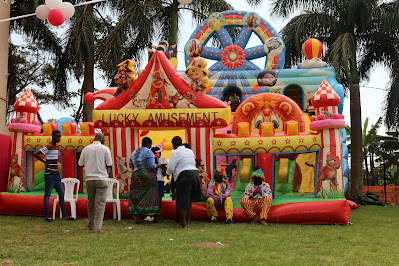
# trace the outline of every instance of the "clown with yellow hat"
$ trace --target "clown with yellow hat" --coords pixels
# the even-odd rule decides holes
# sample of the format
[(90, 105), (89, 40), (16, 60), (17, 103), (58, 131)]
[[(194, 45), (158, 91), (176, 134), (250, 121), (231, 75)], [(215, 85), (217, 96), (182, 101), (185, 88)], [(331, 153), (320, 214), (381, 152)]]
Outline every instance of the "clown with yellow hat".
[(243, 208), (251, 220), (250, 223), (253, 224), (258, 223), (257, 214), (261, 215), (259, 223), (263, 225), (267, 225), (267, 216), (272, 204), (272, 194), (269, 183), (265, 182), (265, 177), (263, 172), (259, 166), (255, 166), (254, 171), (251, 176), (252, 181), (246, 187), (245, 191), (241, 200), (241, 204)]

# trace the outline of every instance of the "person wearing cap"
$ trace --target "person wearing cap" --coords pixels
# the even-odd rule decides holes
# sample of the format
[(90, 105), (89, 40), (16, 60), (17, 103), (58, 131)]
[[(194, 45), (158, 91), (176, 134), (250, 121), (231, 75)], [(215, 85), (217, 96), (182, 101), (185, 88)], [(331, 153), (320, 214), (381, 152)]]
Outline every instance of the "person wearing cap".
[(208, 184), (207, 199), (206, 203), (208, 216), (212, 217), (211, 218), (211, 223), (216, 223), (218, 214), (216, 208), (220, 209), (224, 207), (226, 215), (226, 223), (229, 224), (233, 223), (232, 219), (233, 215), (233, 205), (232, 200), (230, 196), (230, 187), (229, 183), (226, 179), (226, 173), (224, 169), (220, 168), (216, 168), (214, 174), (214, 180)]
[(272, 193), (270, 187), (268, 183), (264, 181), (264, 174), (262, 170), (257, 166), (251, 176), (252, 181), (246, 187), (245, 191), (241, 200), (242, 207), (251, 219), (250, 224), (254, 224), (258, 222), (256, 215), (260, 213), (260, 219), (259, 223), (263, 225), (267, 225), (267, 216), (272, 204)]
[(176, 204), (179, 211), (180, 219), (180, 224), (176, 226), (179, 228), (186, 228), (190, 226), (190, 219), (192, 202), (200, 201), (200, 196), (201, 194), (199, 182), (199, 173), (196, 167), (195, 157), (193, 151), (187, 148), (183, 145), (181, 137), (175, 136), (172, 140), (173, 150), (170, 156), (166, 173), (173, 176), (176, 186)]

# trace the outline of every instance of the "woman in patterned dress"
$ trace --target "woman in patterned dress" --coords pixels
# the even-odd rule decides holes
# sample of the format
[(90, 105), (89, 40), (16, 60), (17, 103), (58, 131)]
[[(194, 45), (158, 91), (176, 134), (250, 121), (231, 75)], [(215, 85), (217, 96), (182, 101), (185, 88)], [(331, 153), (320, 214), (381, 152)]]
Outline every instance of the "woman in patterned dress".
[(142, 146), (133, 151), (130, 158), (129, 167), (133, 169), (129, 196), (128, 213), (132, 214), (137, 224), (143, 223), (141, 214), (156, 215), (160, 214), (160, 204), (158, 192), (158, 183), (156, 173), (157, 167), (163, 167), (163, 164), (156, 165), (154, 153), (150, 149), (153, 141), (148, 137), (142, 138)]

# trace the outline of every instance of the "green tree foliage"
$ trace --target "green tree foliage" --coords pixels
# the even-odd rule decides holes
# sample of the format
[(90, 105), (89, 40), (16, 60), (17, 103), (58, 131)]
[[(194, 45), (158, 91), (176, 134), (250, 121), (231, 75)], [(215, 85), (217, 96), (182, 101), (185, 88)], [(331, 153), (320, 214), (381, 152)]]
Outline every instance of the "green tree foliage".
[[(27, 41), (33, 43), (38, 48), (49, 53), (48, 56), (53, 56), (54, 61), (52, 63), (54, 69), (57, 69), (56, 73), (51, 81), (53, 85), (53, 92), (54, 100), (62, 107), (66, 107), (69, 95), (67, 89), (67, 75), (64, 63), (61, 59), (63, 50), (60, 44), (60, 40), (55, 33), (50, 30), (46, 21), (38, 20), (35, 15), (21, 19), (12, 20), (10, 24), (10, 32), (19, 33), (27, 37)], [(44, 3), (44, 1), (33, 0), (11, 0), (11, 17), (15, 17), (35, 13), (35, 10), (38, 5)]]
[(68, 21), (68, 28), (64, 36), (62, 44), (64, 48), (62, 58), (66, 69), (73, 74), (78, 81), (82, 81), (82, 86), (79, 91), (80, 97), (80, 104), (74, 115), (76, 121), (93, 121), (92, 112), (95, 105), (86, 103), (83, 98), (86, 93), (90, 92), (94, 92), (95, 88), (94, 71), (97, 65), (98, 60), (102, 57), (101, 48), (105, 39), (109, 32), (110, 22), (109, 18), (103, 15), (104, 8), (111, 6), (100, 3), (76, 7), (74, 16)]
[[(383, 120), (380, 116), (376, 123), (368, 130), (368, 124), (369, 120), (367, 117), (363, 126), (363, 135), (362, 139), (363, 147), (363, 159), (365, 172), (364, 183), (371, 186), (374, 185), (382, 185), (382, 177), (385, 171), (387, 179), (387, 184), (394, 185), (398, 185), (399, 183), (398, 161), (399, 155), (399, 132), (385, 132), (386, 135), (382, 136), (377, 134), (380, 127), (381, 127)], [(350, 143), (350, 138), (349, 136), (351, 129), (349, 126), (346, 126), (347, 135)], [(347, 146), (350, 152), (350, 144)]]
[[(281, 33), (286, 45), (286, 63), (299, 63), (304, 59), (301, 50), (301, 44), (309, 38), (317, 38), (325, 44), (328, 49), (324, 58), (328, 62), (335, 68), (337, 79), (345, 88), (349, 88), (350, 94), (351, 126), (352, 139), (351, 148), (352, 153), (351, 162), (351, 183), (353, 195), (362, 195), (362, 176), (362, 146), (361, 115), (359, 81), (363, 70), (368, 70), (362, 66), (362, 58), (369, 58), (368, 64), (374, 63), (378, 60), (371, 54), (375, 51), (369, 48), (381, 42), (381, 35), (386, 39), (393, 39), (392, 44), (398, 36), (390, 35), (390, 29), (398, 29), (399, 21), (397, 13), (399, 1), (392, 1), (388, 4), (375, 0), (353, 0), (349, 1), (337, 0), (332, 1), (328, 0), (272, 0), (273, 15), (287, 18), (296, 12), (300, 11), (299, 15), (294, 16), (283, 29)], [(388, 59), (385, 52), (380, 52), (384, 57)], [(398, 61), (398, 57), (392, 59)]]
[[(199, 24), (211, 14), (215, 12), (220, 12), (234, 9), (226, 0), (194, 0), (190, 5), (182, 5), (176, 0), (165, 1), (163, 0), (149, 0), (145, 1), (139, 0), (109, 0), (112, 4), (117, 6), (115, 13), (117, 17), (116, 22), (105, 43), (104, 48), (104, 61), (102, 65), (108, 76), (115, 72), (115, 66), (125, 59), (130, 58), (134, 60), (138, 63), (142, 61), (146, 55), (145, 51), (151, 46), (153, 40), (168, 40), (169, 44), (178, 44), (178, 33), (185, 28), (181, 24), (184, 15), (192, 18), (194, 24)], [(253, 6), (259, 5), (262, 1), (260, 0), (246, 0), (247, 3)]]
[[(7, 116), (10, 119), (10, 114), (14, 111), (13, 106), (20, 95), (29, 87), (34, 95), (39, 104), (58, 104), (52, 93), (47, 93), (48, 85), (57, 77), (57, 72), (46, 58), (46, 53), (35, 46), (18, 46), (11, 43), (9, 45), (8, 74), (9, 74), (7, 84), (8, 101)], [(74, 107), (69, 101), (64, 104), (65, 107)], [(74, 97), (74, 93), (68, 93), (69, 97)], [(39, 120), (41, 119), (39, 114)]]

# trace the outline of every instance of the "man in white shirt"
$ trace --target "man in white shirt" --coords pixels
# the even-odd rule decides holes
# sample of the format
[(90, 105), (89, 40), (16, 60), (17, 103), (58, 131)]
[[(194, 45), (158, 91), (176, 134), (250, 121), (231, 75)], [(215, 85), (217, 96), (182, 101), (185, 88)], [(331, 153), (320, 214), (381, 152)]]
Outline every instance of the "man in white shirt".
[(108, 172), (112, 164), (111, 152), (109, 148), (103, 145), (105, 140), (103, 133), (97, 133), (92, 144), (83, 149), (79, 160), (78, 165), (85, 168), (86, 187), (88, 196), (88, 222), (87, 227), (94, 232), (101, 232), (106, 202), (107, 188), (108, 185), (107, 180), (109, 176)]
[(191, 205), (192, 201), (198, 201), (201, 194), (199, 179), (199, 173), (196, 167), (195, 157), (193, 151), (183, 146), (182, 140), (179, 136), (175, 136), (172, 140), (172, 144), (175, 150), (171, 154), (168, 165), (168, 168), (166, 172), (169, 175), (173, 175), (176, 185), (176, 203), (180, 216), (180, 224), (176, 227), (181, 228), (186, 228), (190, 225)]

